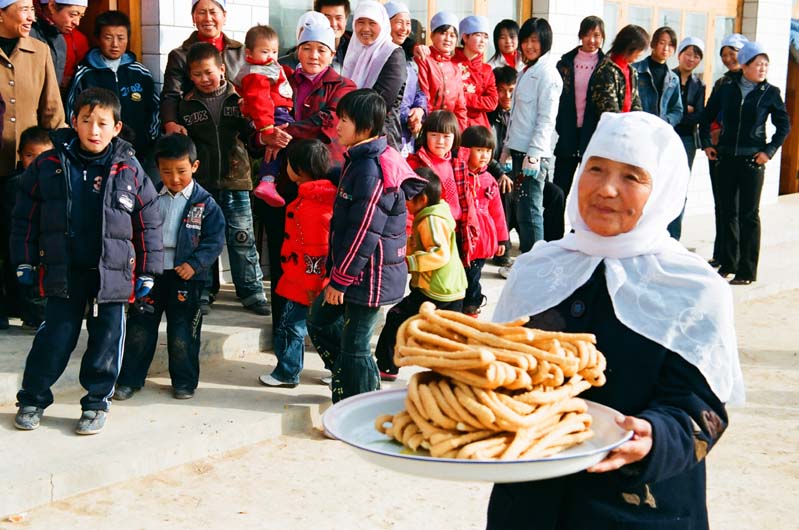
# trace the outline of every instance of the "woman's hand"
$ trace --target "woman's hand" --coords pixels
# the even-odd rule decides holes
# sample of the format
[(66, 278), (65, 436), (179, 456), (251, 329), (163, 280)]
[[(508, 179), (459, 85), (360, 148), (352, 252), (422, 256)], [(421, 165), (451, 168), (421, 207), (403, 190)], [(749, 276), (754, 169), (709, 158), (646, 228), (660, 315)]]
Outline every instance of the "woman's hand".
[(425, 45), (416, 45), (414, 47), (413, 54), (414, 58), (420, 61), (424, 61), (428, 57), (430, 56), (430, 50), (429, 46)]
[(754, 161), (759, 165), (763, 165), (767, 163), (770, 159), (768, 155), (766, 153), (762, 152), (758, 152), (754, 157)]
[(633, 431), (633, 438), (609, 453), (605, 459), (593, 466), (588, 468), (587, 472), (598, 473), (616, 470), (625, 465), (637, 462), (645, 458), (652, 449), (653, 441), (651, 424), (643, 419), (631, 416), (620, 416), (615, 419), (617, 424), (624, 429)]
[(718, 155), (717, 150), (713, 147), (708, 147), (704, 149), (704, 150), (708, 159), (712, 160), (716, 160), (718, 159)]
[(498, 180), (498, 185), (501, 193), (508, 193), (513, 191), (514, 182), (507, 174), (503, 174)]
[(273, 128), (270, 134), (259, 133), (258, 138), (259, 143), (269, 148), (274, 148), (281, 149), (286, 147), (293, 137), (284, 130), (289, 124), (282, 124), (284, 125), (277, 126)]
[(164, 123), (164, 129), (166, 134), (178, 134), (187, 135), (187, 130), (182, 126), (176, 122), (172, 121)]
[(408, 114), (407, 125), (409, 130), (413, 135), (417, 135), (421, 129), (422, 125), (422, 121), (424, 116), (424, 109), (417, 107), (411, 109)]
[(325, 303), (332, 305), (339, 305), (343, 304), (344, 298), (344, 292), (338, 290), (329, 285), (325, 289), (324, 293), (325, 299)]

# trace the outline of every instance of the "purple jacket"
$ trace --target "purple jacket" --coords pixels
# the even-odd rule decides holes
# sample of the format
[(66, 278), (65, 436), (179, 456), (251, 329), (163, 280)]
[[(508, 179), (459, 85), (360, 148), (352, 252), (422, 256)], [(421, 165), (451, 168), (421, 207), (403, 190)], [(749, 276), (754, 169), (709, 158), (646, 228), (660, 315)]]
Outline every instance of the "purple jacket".
[(408, 154), (414, 151), (414, 144), (415, 138), (408, 129), (407, 122), (410, 110), (414, 108), (420, 108), (423, 110), (426, 118), (427, 112), (427, 99), (418, 82), (418, 78), (417, 67), (414, 60), (407, 61), (407, 77), (403, 96), (400, 107), (401, 139), (401, 152)]

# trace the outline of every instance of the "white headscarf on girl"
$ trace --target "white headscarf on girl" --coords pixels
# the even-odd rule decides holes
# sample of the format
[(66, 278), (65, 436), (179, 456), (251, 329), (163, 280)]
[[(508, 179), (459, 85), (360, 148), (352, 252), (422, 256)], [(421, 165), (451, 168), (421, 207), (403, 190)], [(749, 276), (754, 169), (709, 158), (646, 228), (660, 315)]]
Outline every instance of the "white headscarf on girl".
[(358, 88), (372, 88), (377, 80), (382, 69), (389, 57), (399, 46), (393, 43), (391, 36), (391, 30), (389, 17), (383, 5), (375, 0), (361, 0), (355, 10), (353, 17), (353, 27), (358, 19), (365, 18), (372, 20), (378, 23), (380, 27), (380, 32), (375, 41), (368, 46), (361, 43), (356, 34), (351, 38), (342, 67), (342, 76), (351, 79)]
[[(682, 211), (690, 173), (683, 145), (673, 128), (656, 116), (642, 112), (604, 113), (588, 146), (568, 197), (567, 212), (574, 231), (558, 241), (537, 243), (533, 249), (516, 260), (493, 317), (495, 321), (508, 321), (522, 316), (538, 314), (562, 302), (588, 281), (598, 265), (604, 261), (606, 283), (616, 316), (628, 328), (678, 354), (698, 368), (722, 403), (742, 404), (745, 396), (734, 327), (732, 295), (728, 284), (699, 256), (687, 250), (667, 233), (667, 226)], [(641, 167), (652, 176), (652, 190), (636, 227), (629, 232), (610, 237), (601, 236), (591, 231), (580, 216), (578, 205), (578, 187), (585, 164), (595, 156)]]

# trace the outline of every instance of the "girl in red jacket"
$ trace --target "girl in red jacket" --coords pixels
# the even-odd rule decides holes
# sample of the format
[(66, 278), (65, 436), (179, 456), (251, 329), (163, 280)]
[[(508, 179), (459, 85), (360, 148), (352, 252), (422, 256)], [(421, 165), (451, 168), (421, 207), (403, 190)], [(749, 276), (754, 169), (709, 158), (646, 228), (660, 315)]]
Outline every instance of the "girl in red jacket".
[(306, 319), (309, 305), (319, 295), (326, 283), (326, 272), (325, 268), (329, 247), (329, 233), (336, 188), (330, 181), (324, 178), (329, 171), (330, 157), (328, 149), (320, 140), (306, 139), (290, 143), (286, 149), (288, 177), (298, 185), (298, 197), (286, 207), (285, 234), (280, 257), (283, 273), (277, 284), (276, 294), (286, 299), (285, 306), (274, 334), (274, 350), (279, 362), (271, 374), (262, 375), (259, 379), (265, 386), (292, 388), (298, 385), (304, 357), (304, 339), (307, 334)]
[(462, 38), (463, 48), (456, 48), (453, 63), (460, 67), (469, 126), (480, 125), (486, 127), (490, 127), (487, 113), (495, 110), (499, 102), (499, 98), (493, 71), (491, 66), (483, 61), (488, 38), (489, 24), (488, 19), (482, 16), (468, 16), (461, 21), (459, 27)]
[(463, 313), (477, 317), (485, 298), (482, 294), (480, 282), (482, 269), (487, 259), (504, 255), (509, 236), (498, 185), (495, 179), (487, 171), (488, 164), (492, 159), (495, 143), (492, 131), (482, 126), (473, 126), (464, 131), (461, 143), (464, 151), (468, 151), (467, 194), (476, 224), (475, 234), (472, 245), (467, 256), (468, 264), (465, 268), (467, 279), (467, 287), (463, 305)]
[(418, 67), (419, 85), (427, 97), (428, 105), (428, 112), (444, 109), (452, 112), (456, 115), (460, 131), (468, 126), (467, 110), (460, 68), (452, 62), (452, 54), (456, 47), (458, 36), (458, 18), (454, 14), (446, 12), (438, 12), (430, 21), (432, 47), (424, 59), (419, 56), (415, 57)]

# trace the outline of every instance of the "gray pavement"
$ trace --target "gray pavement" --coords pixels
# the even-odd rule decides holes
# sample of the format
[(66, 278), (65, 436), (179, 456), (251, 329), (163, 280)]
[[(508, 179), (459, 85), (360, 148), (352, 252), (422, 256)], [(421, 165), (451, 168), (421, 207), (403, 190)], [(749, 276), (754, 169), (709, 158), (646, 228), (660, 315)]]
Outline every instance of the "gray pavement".
[[(357, 469), (369, 469), (336, 442), (322, 442), (312, 427), (319, 424), (319, 415), (329, 404), (329, 391), (317, 381), (325, 372), (315, 353), (306, 353), (306, 366), (301, 385), (294, 389), (268, 389), (258, 384), (257, 377), (274, 367), (274, 355), (261, 352), (269, 347), (269, 318), (258, 317), (240, 309), (231, 292), (225, 292), (204, 326), (201, 383), (196, 398), (189, 401), (175, 401), (170, 397), (164, 351), (159, 353), (145, 389), (128, 401), (114, 404), (104, 433), (87, 439), (71, 433), (79, 413), (77, 371), (81, 350), (77, 350), (64, 377), (55, 388), (56, 404), (47, 410), (41, 429), (28, 433), (16, 432), (12, 425), (14, 397), (32, 335), (15, 328), (0, 335), (0, 470), (0, 516), (27, 511), (34, 507), (60, 501), (94, 489), (107, 493), (111, 485), (125, 483), (124, 488), (140, 482), (138, 478), (213, 456), (216, 466), (246, 454), (279, 459), (288, 443), (308, 450), (307, 458), (331, 458), (327, 448), (334, 447), (335, 460), (352, 458)], [(742, 412), (733, 414), (764, 427), (763, 418), (776, 410), (768, 386), (776, 381), (786, 402), (779, 405), (779, 426), (796, 425), (798, 405), (795, 392), (772, 369), (799, 372), (796, 350), (799, 337), (795, 330), (799, 297), (780, 299), (781, 294), (799, 287), (799, 276), (792, 272), (799, 260), (799, 195), (781, 199), (779, 204), (763, 209), (764, 238), (759, 281), (748, 287), (735, 288), (736, 311), (751, 311), (755, 308), (772, 317), (753, 326), (750, 319), (738, 323), (746, 372), (766, 382)], [(712, 216), (699, 216), (686, 219), (684, 243), (706, 257), (712, 239)], [(484, 313), (489, 316), (504, 283), (497, 275), (495, 267), (487, 266), (483, 282), (490, 302)], [(768, 454), (777, 445), (782, 459), (792, 468), (793, 492), (798, 488), (794, 438), (793, 452), (782, 449), (785, 440), (775, 440), (761, 450)], [(484, 507), (485, 487), (476, 485), (453, 485), (451, 491), (470, 491)], [(715, 475), (731, 481), (739, 467), (732, 461)], [(369, 473), (401, 482), (398, 475), (371, 468)], [(374, 528), (411, 528), (404, 525), (380, 524)], [(267, 527), (282, 528), (306, 527), (286, 523)], [(760, 528), (756, 526), (722, 525), (718, 528)], [(748, 473), (762, 477), (757, 464)], [(313, 525), (309, 527), (347, 528), (339, 525)], [(46, 521), (47, 508), (35, 511)], [(759, 346), (774, 339), (780, 346)], [(237, 457), (220, 456), (236, 450)], [(732, 449), (749, 442), (741, 439)], [(723, 442), (714, 454), (725, 451)], [(391, 514), (384, 514), (384, 522), (391, 521)], [(270, 453), (279, 445), (281, 453)], [(313, 480), (313, 468), (306, 480)], [(161, 351), (165, 342), (162, 331)]]

